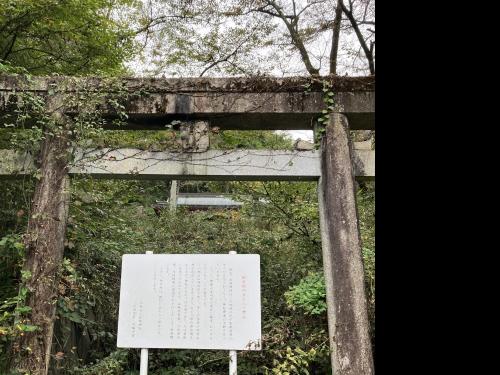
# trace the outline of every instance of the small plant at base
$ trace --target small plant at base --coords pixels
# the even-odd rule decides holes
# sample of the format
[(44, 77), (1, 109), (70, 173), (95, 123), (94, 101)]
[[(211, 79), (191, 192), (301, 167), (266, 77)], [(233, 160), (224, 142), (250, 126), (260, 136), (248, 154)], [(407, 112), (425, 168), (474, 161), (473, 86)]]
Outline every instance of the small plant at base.
[(285, 356), (280, 355), (283, 361), (275, 360), (275, 365), (270, 372), (266, 368), (266, 374), (271, 375), (288, 375), (293, 374), (308, 375), (310, 374), (309, 369), (310, 363), (315, 361), (319, 356), (323, 355), (323, 350), (318, 350), (314, 348), (307, 351), (305, 351), (300, 348), (293, 349), (287, 346)]
[[(30, 324), (26, 317), (32, 309), (25, 304), (29, 292), (26, 286), (26, 282), (30, 280), (32, 276), (29, 271), (21, 270), (20, 274), (21, 278), (18, 295), (5, 299), (0, 306), (0, 347), (8, 346), (10, 341), (15, 337), (22, 336), (27, 332), (33, 332), (38, 330), (38, 326)], [(21, 267), (24, 256), (24, 247), (18, 235), (7, 235), (0, 240), (0, 249), (2, 253), (11, 252), (17, 253), (18, 261), (18, 267)]]
[(326, 299), (326, 291), (324, 277), (322, 273), (311, 273), (296, 285), (291, 287), (289, 291), (284, 293), (288, 307), (295, 311), (298, 307), (304, 310), (306, 315), (318, 315), (323, 313), (327, 310)]

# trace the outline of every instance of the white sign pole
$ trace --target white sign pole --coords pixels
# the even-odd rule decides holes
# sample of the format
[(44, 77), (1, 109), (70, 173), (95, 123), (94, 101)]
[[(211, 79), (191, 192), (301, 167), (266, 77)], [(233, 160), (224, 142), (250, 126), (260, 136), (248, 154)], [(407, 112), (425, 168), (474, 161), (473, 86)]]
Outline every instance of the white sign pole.
[(147, 375), (148, 371), (148, 349), (143, 349), (145, 348), (141, 349), (140, 364), (140, 375)]
[[(141, 349), (140, 364), (140, 375), (147, 375), (148, 371), (148, 348), (143, 348)], [(146, 251), (146, 254), (153, 254), (153, 251)]]
[[(229, 375), (237, 375), (237, 354), (236, 350), (230, 350), (229, 353), (230, 360), (229, 363)], [(229, 254), (234, 255), (238, 253), (235, 251), (230, 251)]]
[(229, 353), (230, 357), (229, 368), (229, 375), (237, 375), (237, 353), (235, 350), (231, 350)]

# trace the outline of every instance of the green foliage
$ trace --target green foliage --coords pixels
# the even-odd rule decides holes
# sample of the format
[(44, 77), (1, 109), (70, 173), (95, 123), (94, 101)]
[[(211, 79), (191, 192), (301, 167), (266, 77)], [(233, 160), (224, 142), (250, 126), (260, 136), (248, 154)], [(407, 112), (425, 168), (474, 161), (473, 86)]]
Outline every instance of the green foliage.
[(180, 143), (177, 142), (179, 136), (178, 132), (171, 130), (161, 130), (157, 131), (151, 130), (136, 130), (132, 131), (124, 130), (107, 130), (86, 139), (85, 142), (87, 147), (124, 147), (135, 148), (154, 151), (173, 150), (180, 148)]
[(8, 360), (10, 342), (15, 337), (35, 328), (22, 321), (25, 314), (29, 312), (24, 303), (28, 291), (22, 286), (21, 282), (31, 276), (20, 271), (24, 260), (24, 247), (22, 241), (21, 232), (25, 229), (27, 216), (27, 208), (33, 185), (31, 181), (0, 181), (0, 188), (0, 235), (0, 373), (7, 373), (5, 366)]
[[(273, 64), (273, 59), (259, 57), (260, 50), (256, 51), (259, 47), (269, 45), (275, 42), (270, 35), (276, 27), (275, 23), (264, 20), (260, 16), (250, 18), (239, 16), (234, 1), (201, 1), (153, 0), (143, 3), (144, 8), (137, 20), (138, 28), (148, 31), (148, 39), (140, 53), (144, 64), (141, 68), (154, 74), (166, 73), (170, 75), (189, 76), (198, 76), (208, 74), (238, 75), (256, 72), (256, 60)], [(229, 13), (233, 13), (236, 17), (228, 18)]]
[(293, 144), (291, 139), (281, 134), (271, 131), (221, 131), (218, 136), (213, 135), (211, 138), (211, 148), (218, 148), (227, 149), (236, 148), (259, 149), (265, 148), (281, 150), (292, 149)]
[[(242, 211), (203, 211), (189, 213), (179, 209), (174, 215), (167, 210), (157, 216), (151, 206), (157, 199), (166, 199), (169, 189), (163, 182), (131, 181), (107, 181), (80, 178), (72, 181), (72, 197), (65, 263), (63, 270), (58, 307), (58, 324), (62, 326), (71, 322), (87, 333), (91, 343), (87, 358), (98, 364), (108, 356), (116, 341), (116, 323), (119, 293), (121, 254), (126, 253), (144, 253), (147, 249), (158, 253), (226, 253), (234, 249), (241, 253), (260, 253), (262, 262), (263, 308), (263, 324), (267, 337), (265, 343), (267, 350), (262, 353), (245, 353), (239, 360), (240, 371), (250, 374), (262, 373), (264, 366), (274, 368), (273, 359), (280, 353), (285, 356), (287, 346), (301, 347), (305, 352), (316, 347), (326, 339), (326, 322), (323, 316), (305, 322), (303, 312), (288, 310), (284, 294), (291, 285), (295, 285), (310, 272), (321, 269), (321, 260), (317, 255), (319, 248), (311, 244), (305, 247), (299, 236), (289, 236), (290, 230), (276, 219), (281, 213), (268, 207), (268, 218), (252, 216), (252, 209), (261, 203), (248, 201), (249, 208)], [(227, 371), (227, 353), (215, 351), (164, 350), (151, 352), (151, 374), (195, 374), (201, 369), (206, 373)], [(310, 366), (328, 366), (328, 353), (311, 359)], [(131, 354), (127, 368), (131, 370), (137, 366), (137, 354)], [(65, 342), (70, 334), (59, 328), (58, 342)], [(293, 195), (295, 191), (285, 183), (281, 188), (283, 194)], [(72, 354), (62, 346), (55, 348), (69, 356), (64, 360), (70, 362)], [(239, 185), (231, 187), (237, 192)]]
[(28, 72), (25, 68), (16, 66), (12, 66), (12, 64), (8, 61), (1, 61), (0, 59), (0, 74), (27, 74)]
[(10, 234), (0, 238), (0, 251), (2, 262), (0, 263), (1, 267), (0, 278), (1, 295), (5, 295), (10, 288), (8, 284), (9, 279), (17, 276), (17, 268), (23, 258), (24, 252), (24, 247), (18, 234)]
[[(246, 203), (243, 209), (245, 213), (256, 218), (260, 218), (271, 219), (287, 228), (287, 237), (293, 237), (308, 249), (318, 249), (320, 244), (319, 219), (316, 184), (309, 182), (256, 182), (248, 183), (236, 182), (231, 184), (238, 199)], [(313, 258), (320, 261), (319, 254)]]
[(367, 296), (368, 306), (368, 312), (370, 323), (370, 330), (373, 346), (375, 341), (375, 182), (369, 182), (360, 186), (360, 188), (357, 193), (357, 198), (358, 218), (360, 229), (365, 278), (365, 288)]
[(85, 318), (88, 309), (94, 306), (95, 302), (93, 300), (85, 291), (85, 289), (81, 290), (81, 286), (83, 286), (85, 281), (77, 272), (74, 266), (70, 260), (66, 258), (63, 260), (61, 272), (61, 278), (58, 289), (59, 295), (57, 303), (57, 312), (59, 319), (64, 318), (70, 321), (81, 325), (85, 327), (95, 322), (93, 322)]
[(74, 372), (75, 375), (123, 375), (128, 362), (129, 350), (119, 349), (109, 354), (107, 357), (106, 357), (94, 364), (90, 364), (82, 368), (76, 368)]
[[(165, 130), (136, 130), (132, 131), (122, 130), (109, 130), (89, 135), (85, 140), (85, 146), (110, 147), (128, 147), (154, 151), (171, 150), (177, 150), (181, 148), (180, 137), (180, 132), (172, 129)], [(291, 139), (271, 131), (224, 131), (210, 132), (210, 147), (213, 149), (238, 149), (242, 148), (253, 149), (260, 149), (264, 148), (273, 149), (292, 149), (292, 143)]]
[(132, 0), (68, 0), (63, 2), (55, 0), (0, 0), (0, 72), (13, 72), (21, 68), (31, 73), (40, 75), (54, 73), (72, 75), (83, 75), (87, 74), (102, 75), (118, 74), (124, 71), (123, 60), (133, 52), (132, 34), (125, 23), (112, 15), (117, 7), (125, 8), (133, 5)]
[[(323, 95), (324, 108), (321, 115), (317, 120), (318, 128), (315, 134), (315, 141), (316, 147), (319, 147), (320, 142), (325, 132), (326, 125), (328, 124), (330, 114), (335, 108), (335, 93), (333, 92), (331, 83), (325, 80), (322, 81), (323, 87), (322, 89)], [(308, 87), (305, 88), (308, 89)]]
[[(43, 97), (35, 93), (22, 91), (17, 94), (18, 99), (12, 112), (3, 117), (8, 121), (5, 126), (13, 131), (7, 133), (2, 130), (0, 139), (4, 142), (8, 142), (8, 147), (36, 155), (40, 149), (42, 141), (48, 137), (59, 136), (66, 138), (68, 149), (72, 147), (92, 145), (92, 140), (103, 137), (104, 126), (109, 122), (102, 116), (103, 107), (111, 108), (116, 114), (116, 118), (111, 121), (116, 127), (122, 125), (127, 116), (123, 102), (142, 93), (129, 93), (124, 87), (120, 79), (112, 78), (101, 79), (108, 92), (96, 91), (87, 81), (83, 81), (70, 77), (68, 77), (53, 85), (47, 90), (58, 106), (57, 98), (58, 92), (64, 92), (69, 85), (71, 94), (65, 96), (65, 105), (79, 113), (72, 118), (71, 126), (66, 126), (66, 120), (53, 115), (54, 108), (50, 108)], [(28, 74), (26, 78), (29, 83), (31, 78)]]
[(291, 287), (289, 291), (285, 293), (285, 297), (290, 308), (295, 309), (300, 308), (304, 310), (305, 314), (316, 315), (326, 312), (327, 307), (326, 302), (326, 292), (324, 276), (319, 273), (312, 273), (301, 280), (299, 284)]
[(290, 375), (294, 374), (301, 375), (310, 375), (309, 367), (311, 362), (315, 361), (317, 358), (325, 355), (324, 344), (320, 350), (312, 348), (307, 351), (305, 351), (298, 347), (293, 349), (289, 347), (286, 348), (286, 352), (278, 356), (279, 359), (274, 360), (275, 365), (270, 371), (266, 371), (266, 374), (281, 375)]
[(29, 291), (23, 284), (31, 278), (31, 273), (27, 271), (21, 271), (19, 274), (19, 290), (15, 296), (15, 284), (12, 279), (18, 278), (18, 270), (21, 268), (24, 257), (24, 246), (20, 240), (20, 235), (12, 234), (3, 237), (0, 241), (0, 266), (1, 270), (0, 274), (2, 279), (0, 296), (5, 297), (0, 304), (0, 370), (5, 370), (4, 365), (8, 360), (6, 351), (12, 339), (23, 335), (27, 332), (33, 332), (40, 328), (27, 322), (26, 316), (32, 309), (25, 304)]
[[(40, 147), (40, 143), (44, 136), (42, 129), (45, 127), (50, 134), (58, 130), (58, 126), (51, 117), (46, 107), (45, 101), (42, 97), (26, 92), (19, 92), (19, 99), (16, 103), (16, 108), (12, 111), (14, 112), (5, 119), (12, 119), (12, 122), (5, 123), (5, 127), (15, 130), (9, 133), (10, 148), (26, 151), (30, 151), (34, 153), (38, 152)], [(29, 122), (33, 122), (33, 126), (28, 125)], [(26, 76), (29, 80), (30, 76)]]

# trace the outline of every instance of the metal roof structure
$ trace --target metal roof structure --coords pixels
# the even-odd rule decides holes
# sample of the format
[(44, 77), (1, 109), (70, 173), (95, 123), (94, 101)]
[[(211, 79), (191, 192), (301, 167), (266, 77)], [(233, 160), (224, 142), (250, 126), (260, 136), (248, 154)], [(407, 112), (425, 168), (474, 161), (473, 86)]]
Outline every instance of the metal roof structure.
[[(227, 209), (239, 209), (244, 204), (232, 199), (231, 197), (219, 194), (203, 193), (180, 193), (177, 197), (177, 206), (186, 206), (192, 209), (206, 209), (210, 208)], [(169, 205), (169, 201), (156, 201), (157, 205), (163, 208)]]

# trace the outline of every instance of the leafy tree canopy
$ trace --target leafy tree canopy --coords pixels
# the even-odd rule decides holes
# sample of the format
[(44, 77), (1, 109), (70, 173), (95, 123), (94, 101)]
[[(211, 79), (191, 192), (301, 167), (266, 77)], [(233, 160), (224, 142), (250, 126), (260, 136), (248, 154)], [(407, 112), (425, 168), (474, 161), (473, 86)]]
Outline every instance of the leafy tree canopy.
[(125, 71), (123, 62), (133, 52), (132, 32), (128, 29), (125, 16), (134, 5), (132, 0), (0, 0), (0, 72), (14, 71), (19, 68), (32, 74), (41, 75), (53, 73), (71, 75), (116, 75)]

